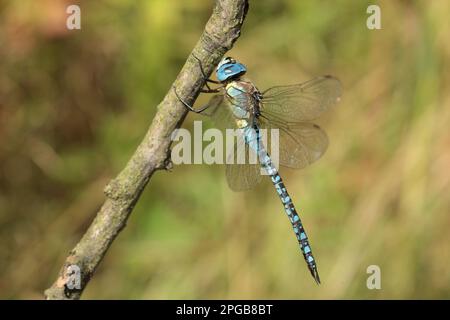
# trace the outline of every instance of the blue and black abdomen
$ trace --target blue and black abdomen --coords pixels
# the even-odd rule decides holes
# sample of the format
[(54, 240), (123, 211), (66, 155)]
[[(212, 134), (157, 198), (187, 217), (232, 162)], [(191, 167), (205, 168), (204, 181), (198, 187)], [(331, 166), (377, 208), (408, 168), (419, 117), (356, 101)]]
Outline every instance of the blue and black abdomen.
[(291, 223), (300, 246), (301, 251), (312, 275), (317, 283), (320, 284), (320, 280), (315, 259), (314, 259), (307, 235), (299, 216), (283, 182), (282, 179), (268, 154), (265, 150), (260, 138), (259, 129), (255, 126), (252, 128), (249, 126), (243, 129), (246, 142), (257, 154), (261, 164), (264, 169), (269, 175), (281, 201), (284, 205), (284, 209)]

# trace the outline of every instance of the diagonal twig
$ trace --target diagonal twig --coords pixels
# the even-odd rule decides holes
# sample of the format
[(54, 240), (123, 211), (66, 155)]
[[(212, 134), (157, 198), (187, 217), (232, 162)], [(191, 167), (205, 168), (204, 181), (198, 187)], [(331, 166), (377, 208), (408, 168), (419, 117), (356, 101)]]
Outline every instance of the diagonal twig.
[[(188, 111), (177, 98), (171, 88), (158, 106), (158, 110), (144, 138), (123, 170), (105, 188), (106, 199), (89, 228), (66, 259), (57, 279), (45, 292), (46, 299), (79, 299), (82, 293), (108, 249), (116, 237), (125, 226), (126, 222), (142, 192), (155, 171), (165, 169), (170, 163), (170, 155), (171, 133), (182, 123)], [(206, 25), (204, 31), (178, 76), (173, 85), (184, 101), (192, 105), (199, 93), (204, 82), (204, 78), (196, 60), (192, 54), (199, 58), (205, 74), (210, 75), (226, 51), (230, 50), (240, 34), (240, 30), (246, 15), (248, 7), (248, 0), (217, 0), (211, 16)], [(70, 283), (74, 271), (79, 271), (80, 283)]]

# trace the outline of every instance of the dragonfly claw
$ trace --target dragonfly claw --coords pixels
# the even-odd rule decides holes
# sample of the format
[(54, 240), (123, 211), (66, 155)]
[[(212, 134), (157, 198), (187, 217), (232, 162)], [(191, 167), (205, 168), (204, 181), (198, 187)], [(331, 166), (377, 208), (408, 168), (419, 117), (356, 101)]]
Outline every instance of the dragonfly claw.
[(175, 94), (178, 99), (188, 110), (193, 112), (196, 113), (200, 113), (206, 110), (209, 106), (210, 105), (207, 105), (203, 107), (198, 110), (195, 109), (182, 99), (178, 94), (175, 86), (173, 86), (173, 89)]

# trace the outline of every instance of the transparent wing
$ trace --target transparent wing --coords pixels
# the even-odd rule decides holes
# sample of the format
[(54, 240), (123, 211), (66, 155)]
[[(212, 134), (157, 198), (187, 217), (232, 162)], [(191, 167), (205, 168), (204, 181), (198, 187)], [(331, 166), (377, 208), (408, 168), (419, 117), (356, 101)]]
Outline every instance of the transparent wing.
[(291, 122), (282, 122), (268, 118), (263, 114), (259, 119), (260, 127), (267, 130), (267, 150), (273, 159), (275, 155), (270, 153), (273, 149), (272, 143), (275, 143), (271, 129), (278, 129), (279, 137), (279, 143), (278, 147), (279, 153), (279, 161), (280, 165), (296, 169), (303, 168), (319, 159), (325, 152), (328, 146), (328, 138), (325, 132), (317, 125), (312, 123), (302, 122), (295, 123)]
[[(226, 129), (237, 130), (235, 119), (228, 106), (223, 95), (216, 95), (211, 98), (208, 109), (200, 114), (210, 117), (214, 122), (216, 127), (221, 130), (226, 140), (224, 154), (227, 154), (226, 161), (226, 176), (229, 187), (234, 191), (242, 191), (250, 189), (258, 183), (261, 181), (260, 166), (258, 162), (250, 163), (250, 155), (255, 156), (254, 152), (245, 142), (241, 135), (234, 136), (232, 141), (230, 135), (227, 136)], [(245, 158), (238, 160), (238, 154), (244, 152)], [(242, 98), (243, 100), (245, 98), (243, 93)]]
[(324, 112), (328, 110), (332, 107), (340, 100), (341, 94), (341, 85), (339, 80), (330, 76), (321, 76), (301, 84), (282, 86), (276, 86), (268, 89), (261, 94), (263, 95), (261, 113), (265, 113), (267, 116), (282, 122), (307, 122), (316, 119)]
[(236, 128), (236, 124), (233, 116), (226, 104), (225, 99), (223, 95), (214, 95), (208, 103), (208, 108), (200, 114), (211, 118), (217, 128), (223, 131), (223, 135), (226, 129), (232, 129)]
[[(227, 155), (226, 176), (229, 187), (234, 191), (244, 191), (250, 189), (260, 182), (262, 178), (261, 171), (261, 167), (254, 151), (244, 141), (243, 137), (238, 137), (233, 145), (233, 152)], [(238, 154), (242, 154), (244, 152), (240, 162), (243, 164), (239, 164)], [(253, 163), (249, 160), (252, 155), (253, 157)]]

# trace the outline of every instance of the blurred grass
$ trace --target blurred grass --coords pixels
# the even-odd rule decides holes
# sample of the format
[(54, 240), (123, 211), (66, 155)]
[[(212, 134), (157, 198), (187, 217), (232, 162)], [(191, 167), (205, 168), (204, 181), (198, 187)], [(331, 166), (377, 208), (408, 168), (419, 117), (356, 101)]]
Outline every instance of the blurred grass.
[[(450, 137), (448, 126), (450, 119), (449, 69), (450, 5), (447, 1), (377, 1), (382, 9), (382, 30), (370, 31), (365, 27), (367, 1), (269, 1), (253, 1), (240, 39), (231, 53), (249, 67), (248, 75), (261, 89), (276, 84), (301, 82), (320, 74), (333, 74), (342, 80), (345, 92), (340, 106), (320, 120), (330, 137), (330, 148), (319, 162), (302, 171), (282, 171), (295, 204), (300, 208), (314, 248), (323, 284), (319, 288), (311, 280), (276, 195), (268, 181), (247, 193), (234, 193), (227, 188), (223, 167), (202, 165), (175, 167), (172, 172), (161, 172), (154, 176), (120, 237), (115, 242), (84, 294), (84, 298), (361, 298), (450, 298), (450, 235)], [(162, 98), (200, 34), (213, 5), (205, 1), (82, 1), (82, 31), (65, 30), (65, 7), (73, 1), (57, 0), (0, 1), (0, 298), (40, 298), (44, 289), (53, 281), (66, 254), (80, 238), (103, 201), (102, 186), (122, 168), (144, 134)], [(382, 290), (366, 289), (366, 267), (372, 264), (381, 266)], [(190, 115), (183, 126), (191, 128), (196, 115)], [(200, 96), (199, 105), (208, 98)]]

